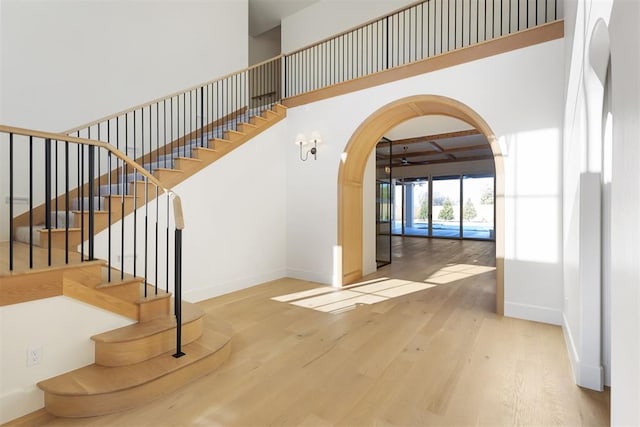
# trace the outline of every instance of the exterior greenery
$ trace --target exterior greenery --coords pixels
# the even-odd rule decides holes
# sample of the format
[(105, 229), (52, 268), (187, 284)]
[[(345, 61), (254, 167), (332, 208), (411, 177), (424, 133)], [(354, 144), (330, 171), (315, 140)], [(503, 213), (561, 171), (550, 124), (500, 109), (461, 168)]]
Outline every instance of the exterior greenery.
[(439, 213), (438, 218), (438, 219), (447, 221), (454, 220), (455, 216), (454, 210), (450, 199), (447, 197), (443, 203), (443, 206)]

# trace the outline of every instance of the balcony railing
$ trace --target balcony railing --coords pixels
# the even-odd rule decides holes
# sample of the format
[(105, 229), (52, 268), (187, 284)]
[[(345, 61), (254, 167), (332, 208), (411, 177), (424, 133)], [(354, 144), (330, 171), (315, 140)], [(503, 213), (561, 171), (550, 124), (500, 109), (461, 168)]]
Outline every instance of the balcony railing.
[(407, 7), (343, 33), (283, 56), (284, 97), (291, 97), (415, 62), (557, 20), (558, 16), (557, 0), (428, 0)]

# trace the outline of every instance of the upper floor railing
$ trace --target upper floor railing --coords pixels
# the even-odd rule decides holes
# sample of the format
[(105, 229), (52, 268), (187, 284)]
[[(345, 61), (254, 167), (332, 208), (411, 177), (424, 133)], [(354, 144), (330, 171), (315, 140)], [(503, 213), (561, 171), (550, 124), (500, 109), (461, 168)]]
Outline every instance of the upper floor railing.
[(558, 0), (427, 0), (409, 6), (360, 26), (283, 56), (284, 97), (291, 97), (408, 64), (557, 20), (558, 16)]

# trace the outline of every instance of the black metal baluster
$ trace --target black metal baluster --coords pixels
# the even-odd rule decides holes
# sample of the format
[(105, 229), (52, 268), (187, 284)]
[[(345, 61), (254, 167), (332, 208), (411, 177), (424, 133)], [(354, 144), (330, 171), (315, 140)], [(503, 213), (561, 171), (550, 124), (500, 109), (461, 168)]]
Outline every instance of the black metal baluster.
[(168, 193), (164, 193), (167, 195), (166, 200), (167, 200), (166, 223), (167, 224), (166, 229), (166, 261), (165, 259), (166, 273), (165, 284), (166, 288), (165, 289), (168, 294), (169, 291), (169, 264), (170, 266), (169, 257), (170, 259), (169, 250), (170, 242), (169, 238), (170, 232), (169, 233), (170, 213), (170, 197)]
[(45, 226), (48, 235), (47, 254), (47, 265), (51, 267), (52, 261), (52, 251), (51, 218), (51, 160), (52, 162), (51, 153), (51, 140), (46, 138), (44, 142), (45, 154), (44, 152), (45, 160), (45, 178), (44, 182), (45, 188)]
[(458, 0), (454, 0), (454, 12), (453, 16), (454, 22), (454, 50), (457, 49), (457, 4)]
[(155, 233), (155, 270), (154, 268), (155, 274), (155, 294), (158, 295), (158, 260), (159, 248), (158, 250), (159, 244), (159, 205), (160, 203), (158, 191), (158, 187), (156, 184), (155, 189), (155, 202), (156, 210)]
[[(108, 205), (107, 209), (108, 223), (108, 254), (107, 264), (108, 262), (107, 276), (108, 282), (111, 282), (112, 258), (112, 172), (113, 174), (112, 165), (112, 155), (111, 151), (107, 151), (107, 163), (108, 171), (107, 175), (108, 195)], [(107, 138), (109, 142), (111, 141), (110, 136), (111, 118), (107, 122)]]
[(144, 293), (145, 299), (147, 296), (148, 274), (148, 207), (149, 203), (148, 190), (149, 184), (148, 177), (145, 181), (145, 189), (144, 193), (145, 201), (145, 207), (144, 230)]
[(84, 252), (84, 227), (85, 223), (84, 216), (84, 210), (85, 212), (84, 203), (85, 186), (84, 179), (84, 145), (80, 145), (80, 162), (79, 160), (80, 168), (80, 179), (79, 177), (81, 192), (82, 190), (81, 205), (81, 228), (80, 232), (81, 238), (81, 252), (80, 250), (82, 261), (86, 260), (85, 259)]
[(173, 148), (174, 134), (174, 124), (173, 126), (174, 121), (173, 116), (174, 118), (173, 104), (174, 106), (173, 98), (172, 96), (170, 104), (170, 114), (171, 140), (171, 156), (173, 159), (173, 152), (174, 146)]
[(200, 89), (200, 143), (200, 147), (204, 147), (204, 92), (204, 87), (203, 85)]
[(65, 264), (69, 264), (69, 240), (70, 200), (70, 186), (69, 182), (70, 178), (69, 151), (69, 142), (65, 140)]
[(444, 44), (443, 43), (443, 12), (444, 6), (443, 1), (445, 0), (440, 0), (440, 48), (440, 53), (442, 53)]
[[(94, 260), (94, 249), (95, 213), (94, 194), (95, 164), (95, 146), (89, 144), (88, 149), (88, 181), (89, 207), (88, 230), (88, 252), (89, 260)], [(84, 241), (84, 232), (81, 237)]]
[(34, 234), (33, 225), (33, 136), (29, 136), (29, 268), (32, 269), (33, 267), (33, 232)]
[[(122, 192), (121, 203), (121, 249), (120, 254), (121, 258), (120, 279), (124, 280), (125, 246), (125, 193), (129, 193), (127, 192), (129, 186), (128, 177), (128, 164), (122, 160), (123, 167), (122, 165), (123, 176), (122, 187), (118, 190)], [(128, 119), (128, 112), (125, 115), (125, 153), (128, 157), (128, 136), (129, 132)]]
[(14, 201), (14, 134), (9, 132), (9, 271), (13, 271), (14, 267), (14, 207), (13, 209)]
[(58, 185), (58, 179), (59, 175), (58, 164), (59, 141), (56, 141), (55, 150), (55, 185), (54, 191), (55, 193), (55, 209), (56, 213), (55, 218), (55, 228), (59, 228), (58, 219), (59, 206), (58, 205), (59, 192)]
[(163, 146), (164, 162), (164, 166), (166, 169), (167, 153), (167, 135), (166, 114), (167, 113), (166, 106), (166, 99), (164, 99), (163, 102)]

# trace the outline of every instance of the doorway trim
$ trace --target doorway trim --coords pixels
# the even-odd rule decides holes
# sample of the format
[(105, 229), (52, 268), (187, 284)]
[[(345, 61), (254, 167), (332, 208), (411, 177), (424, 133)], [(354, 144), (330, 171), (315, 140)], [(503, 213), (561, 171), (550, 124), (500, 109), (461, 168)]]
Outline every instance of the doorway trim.
[(403, 122), (416, 117), (431, 115), (444, 115), (464, 121), (478, 130), (487, 138), (494, 156), (496, 178), (495, 197), (496, 285), (496, 312), (501, 315), (504, 313), (504, 164), (501, 151), (494, 133), (486, 122), (474, 110), (462, 103), (451, 98), (435, 95), (416, 95), (397, 100), (378, 109), (362, 122), (351, 137), (343, 153), (339, 168), (338, 181), (338, 244), (342, 253), (342, 269), (341, 286), (362, 279), (363, 252), (363, 179), (367, 161), (376, 144), (386, 132)]

